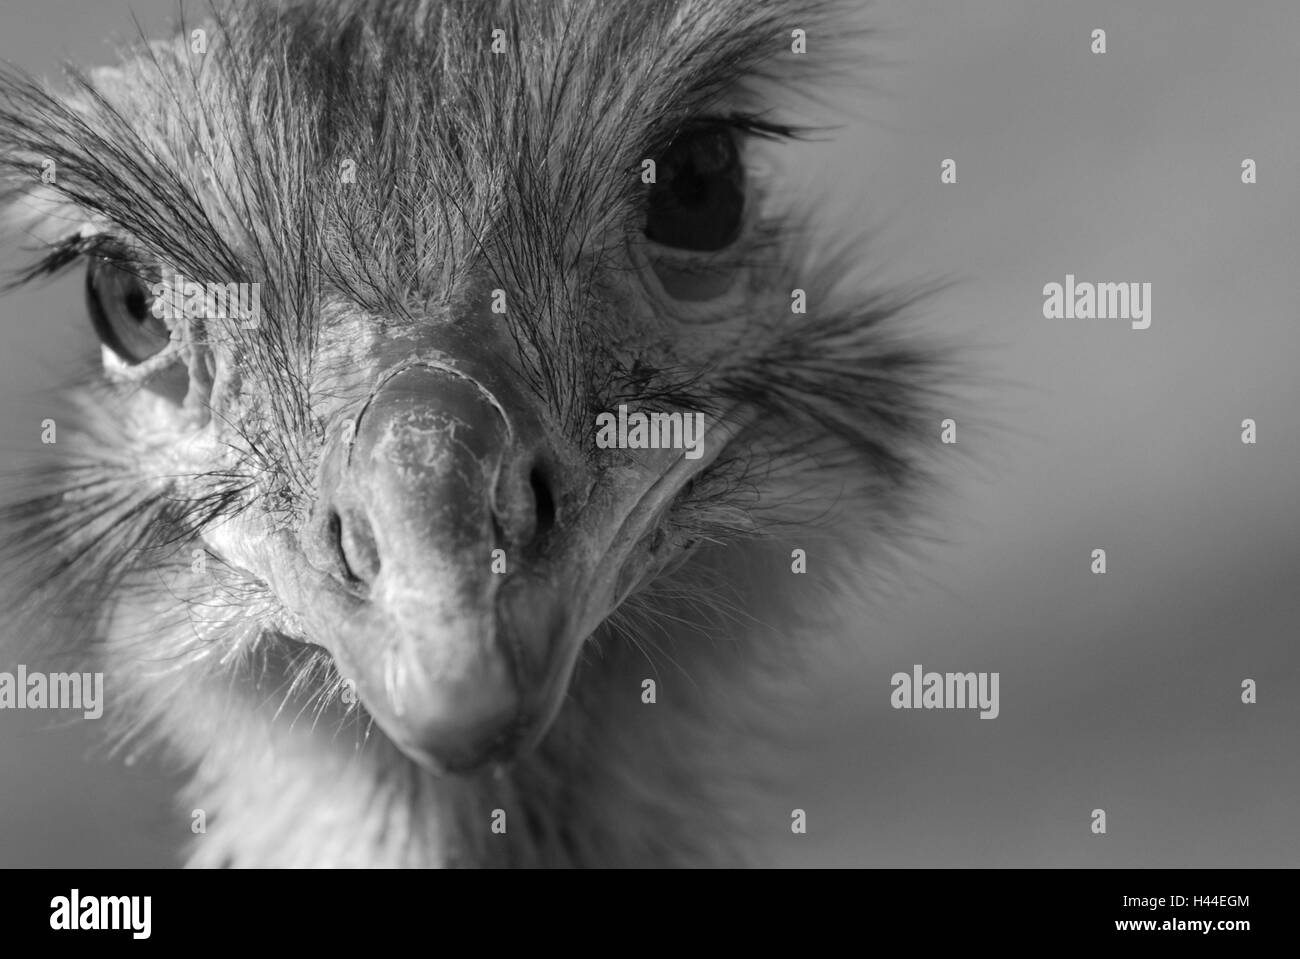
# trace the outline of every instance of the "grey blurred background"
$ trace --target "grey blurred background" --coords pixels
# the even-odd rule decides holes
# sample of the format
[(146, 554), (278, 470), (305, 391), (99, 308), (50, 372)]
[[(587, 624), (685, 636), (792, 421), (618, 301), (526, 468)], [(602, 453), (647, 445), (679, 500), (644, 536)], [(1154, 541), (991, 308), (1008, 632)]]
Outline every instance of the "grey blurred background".
[[(939, 277), (955, 280), (916, 323), (964, 350), (971, 385), (952, 411), (960, 436), (935, 517), (945, 542), (924, 548), (820, 657), (778, 789), (753, 801), (770, 823), (770, 859), (788, 865), (1300, 865), (1300, 766), (1297, 762), (1300, 594), (1300, 400), (1297, 268), (1300, 264), (1300, 5), (1288, 0), (1048, 3), (897, 0), (875, 3), (862, 53), (870, 81), (853, 95), (855, 119), (817, 152), (806, 171), (832, 194), (845, 224), (872, 224), (871, 271), (882, 283)], [(176, 780), (145, 759), (130, 766), (104, 754), (93, 724), (52, 724), (47, 716), (7, 711), (0, 720), (0, 865), (154, 865), (175, 863), (189, 823), (169, 805)], [(16, 447), (40, 419), (26, 396), (87, 340), (77, 278), (0, 301), (0, 450)], [(176, 8), (164, 0), (5, 0), (0, 12), (0, 57), (54, 77), (61, 57), (86, 65), (112, 61), (111, 38), (132, 35), (131, 10), (152, 33), (166, 26)], [(929, 669), (1001, 672), (1001, 717), (984, 722), (968, 711), (891, 710), (889, 677), (918, 663)], [(1070, 273), (1082, 280), (1152, 282), (1153, 326), (1139, 333), (1120, 320), (1044, 320), (1042, 287)], [(791, 808), (808, 810), (808, 835), (789, 833)], [(1240, 421), (1258, 420), (1259, 445), (1241, 445)], [(1090, 551), (1107, 549), (1108, 575), (1090, 574)], [(1257, 160), (1259, 184), (1240, 184), (1240, 161)], [(1239, 702), (1244, 677), (1259, 682), (1258, 704)], [(1089, 52), (1091, 29), (1107, 30), (1108, 53)], [(1106, 809), (1108, 835), (1091, 834), (1089, 813)], [(939, 184), (943, 159), (956, 160), (958, 183)]]

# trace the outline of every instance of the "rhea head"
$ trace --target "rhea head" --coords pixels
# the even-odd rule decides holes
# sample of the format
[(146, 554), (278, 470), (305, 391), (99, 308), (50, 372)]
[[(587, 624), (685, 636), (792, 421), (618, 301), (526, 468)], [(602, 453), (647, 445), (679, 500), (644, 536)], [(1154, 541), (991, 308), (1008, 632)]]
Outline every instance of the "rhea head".
[[(55, 573), (69, 583), (104, 582), (95, 607), (120, 646), (184, 606), (192, 628), (175, 636), (174, 660), (203, 665), (209, 677), (271, 649), (287, 649), (329, 696), (347, 695), (409, 758), (434, 771), (465, 771), (537, 744), (560, 709), (582, 650), (603, 625), (635, 606), (653, 615), (656, 583), (707, 587), (692, 558), (730, 556), (789, 533), (856, 543), (891, 525), (910, 489), (927, 358), (885, 331), (900, 301), (864, 294), (853, 247), (833, 248), (782, 177), (829, 59), (830, 36), (818, 33), (820, 4), (716, 0), (507, 3), (357, 1), (236, 5), (115, 67), (78, 78), (66, 97), (9, 78), (0, 112), (7, 197), (49, 247), (30, 277), (85, 263), (88, 315), (102, 345), (103, 369), (79, 388), (85, 406), (72, 457), (61, 460), (30, 514), (68, 530)], [(595, 443), (597, 416), (618, 408), (704, 416), (699, 456), (670, 448), (602, 448)], [(193, 555), (208, 565), (193, 600), (148, 574), (168, 564), (184, 571)], [(213, 287), (245, 310), (214, 306)]]

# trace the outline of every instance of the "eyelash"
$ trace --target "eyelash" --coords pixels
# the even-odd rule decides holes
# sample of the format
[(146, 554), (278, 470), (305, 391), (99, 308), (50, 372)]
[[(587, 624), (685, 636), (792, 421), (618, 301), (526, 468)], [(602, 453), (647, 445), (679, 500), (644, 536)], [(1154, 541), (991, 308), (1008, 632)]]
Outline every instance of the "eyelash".
[(109, 233), (96, 233), (88, 236), (78, 232), (54, 243), (50, 251), (35, 262), (19, 270), (15, 279), (6, 289), (12, 289), (42, 278), (49, 279), (56, 278), (81, 264), (91, 257), (98, 256), (117, 263), (137, 263), (136, 259), (129, 254), (121, 240)]
[(725, 115), (701, 117), (682, 124), (670, 130), (662, 131), (648, 146), (644, 152), (646, 156), (658, 156), (664, 153), (676, 139), (691, 133), (712, 128), (727, 128), (743, 136), (752, 136), (775, 141), (802, 139), (813, 132), (813, 128), (777, 123), (763, 119), (760, 115), (749, 113), (733, 113)]

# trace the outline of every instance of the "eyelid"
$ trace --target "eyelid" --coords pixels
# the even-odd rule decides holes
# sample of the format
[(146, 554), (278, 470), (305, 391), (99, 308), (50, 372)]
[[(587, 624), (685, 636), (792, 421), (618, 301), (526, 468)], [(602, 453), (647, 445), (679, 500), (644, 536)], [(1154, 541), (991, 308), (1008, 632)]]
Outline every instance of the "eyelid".
[[(638, 233), (628, 235), (627, 244), (636, 279), (659, 310), (677, 322), (689, 325), (708, 325), (722, 322), (732, 316), (743, 297), (748, 281), (749, 265), (744, 259), (736, 256), (734, 247), (740, 245), (740, 241), (727, 251), (689, 254), (682, 251), (670, 251), (651, 242)], [(693, 269), (703, 273), (728, 273), (732, 279), (729, 286), (715, 297), (695, 300), (676, 298), (669, 293), (655, 264), (656, 260), (669, 262), (673, 268)]]
[(697, 303), (714, 303), (729, 292), (736, 281), (739, 271), (734, 269), (707, 269), (693, 268), (689, 265), (679, 268), (676, 264), (651, 262), (651, 267), (665, 293), (678, 304)]
[(109, 379), (116, 382), (131, 383), (141, 382), (174, 365), (184, 354), (184, 343), (174, 336), (172, 341), (160, 352), (135, 364), (129, 363), (106, 345), (101, 344), (101, 355), (104, 361), (104, 370)]

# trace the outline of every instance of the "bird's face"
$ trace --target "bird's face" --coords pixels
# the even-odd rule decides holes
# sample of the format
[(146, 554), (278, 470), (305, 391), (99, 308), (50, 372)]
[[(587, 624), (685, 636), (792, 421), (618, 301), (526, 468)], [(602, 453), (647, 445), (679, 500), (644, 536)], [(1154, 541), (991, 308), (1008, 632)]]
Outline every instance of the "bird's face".
[[(707, 377), (721, 363), (724, 329), (741, 327), (734, 313), (737, 287), (751, 300), (762, 288), (733, 249), (743, 236), (745, 174), (740, 133), (721, 125), (677, 140), (647, 201), (672, 207), (597, 237), (587, 231), (548, 255), (537, 279), (570, 286), (547, 292), (559, 302), (539, 303), (518, 276), (508, 238), (496, 252), (489, 234), (455, 281), (459, 289), (443, 303), (439, 293), (399, 316), (370, 310), (339, 291), (324, 294), (308, 378), (310, 453), (303, 493), (288, 519), (271, 503), (211, 527), (203, 539), (215, 554), (264, 583), (286, 611), (282, 633), (326, 649), (373, 719), (402, 750), (433, 769), (465, 770), (536, 743), (559, 710), (583, 644), (629, 595), (678, 562), (704, 533), (691, 522), (690, 493), (723, 458), (744, 422), (742, 410), (708, 390)], [(263, 386), (240, 377), (239, 344), (216, 346), (209, 337), (215, 373), (203, 403), (215, 412), (203, 428), (228, 448), (257, 442)], [(697, 261), (712, 286), (681, 301), (664, 290), (657, 269), (690, 285)], [(627, 418), (667, 413), (630, 446), (618, 446), (619, 406)], [(683, 312), (717, 325), (712, 339), (691, 336)], [(729, 222), (725, 241), (708, 237), (720, 217)], [(662, 243), (653, 238), (654, 226), (678, 231)]]
[[(827, 503), (893, 491), (905, 469), (896, 439), (912, 430), (911, 381), (921, 361), (877, 334), (888, 308), (835, 293), (835, 262), (811, 265), (781, 192), (779, 151), (800, 117), (780, 114), (770, 97), (782, 73), (802, 70), (789, 38), (805, 22), (778, 4), (522, 4), (499, 17), (465, 5), (328, 6), (333, 31), (323, 39), (310, 13), (243, 12), (196, 55), (190, 37), (108, 75), (65, 108), (84, 125), (62, 136), (35, 130), (22, 147), (58, 156), (65, 178), (27, 192), (32, 206), (85, 222), (50, 259), (87, 258), (87, 301), (110, 385), (102, 395), (140, 496), (188, 556), (197, 547), (222, 574), (222, 596), (244, 596), (244, 647), (290, 642), (323, 649), (380, 729), (411, 758), (432, 770), (464, 771), (536, 744), (560, 709), (584, 643), (632, 595), (676, 567), (701, 541), (717, 548), (796, 518), (827, 518)], [(847, 463), (862, 476), (822, 482), (818, 471)], [(229, 639), (222, 662), (248, 651)]]

